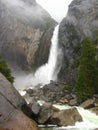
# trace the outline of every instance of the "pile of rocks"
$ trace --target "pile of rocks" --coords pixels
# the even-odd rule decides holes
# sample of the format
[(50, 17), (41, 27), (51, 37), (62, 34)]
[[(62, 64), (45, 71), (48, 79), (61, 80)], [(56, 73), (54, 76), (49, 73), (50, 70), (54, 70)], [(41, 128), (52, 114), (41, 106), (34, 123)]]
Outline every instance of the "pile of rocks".
[(58, 82), (51, 82), (51, 83), (46, 85), (41, 88), (39, 87), (41, 86), (38, 86), (33, 89), (28, 89), (24, 90), (26, 91), (26, 94), (24, 96), (25, 100), (30, 103), (31, 101), (31, 103), (39, 100), (42, 100), (46, 102), (50, 102), (54, 104), (55, 103), (67, 104), (73, 106), (77, 105), (77, 100), (75, 94), (73, 94), (73, 93), (69, 91), (64, 89), (66, 84)]
[[(60, 126), (74, 125), (76, 121), (82, 121), (82, 117), (81, 116), (78, 112), (75, 106), (78, 106), (76, 95), (74, 93), (67, 91), (69, 90), (64, 90), (65, 84), (58, 83), (52, 82), (50, 84), (46, 85), (42, 88), (38, 87), (34, 89), (29, 89), (25, 90), (26, 92), (25, 96), (24, 97), (29, 104), (32, 110), (34, 115), (35, 115), (35, 119), (38, 123), (39, 124), (52, 124)], [(79, 106), (84, 108), (85, 109), (89, 109), (97, 113), (98, 115), (98, 95), (94, 95), (92, 99), (89, 99), (84, 102), (80, 105)], [(53, 108), (53, 104), (68, 105), (72, 107), (72, 108), (64, 110), (60, 110), (54, 107)], [(38, 101), (42, 101), (42, 104), (37, 103)]]

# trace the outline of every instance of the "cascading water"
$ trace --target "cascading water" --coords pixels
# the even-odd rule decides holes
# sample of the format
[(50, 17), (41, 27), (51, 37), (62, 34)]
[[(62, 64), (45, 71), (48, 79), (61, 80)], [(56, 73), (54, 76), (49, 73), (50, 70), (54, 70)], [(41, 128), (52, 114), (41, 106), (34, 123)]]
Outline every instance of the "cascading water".
[[(65, 126), (61, 127), (56, 127), (48, 129), (44, 129), (47, 130), (97, 130), (98, 128), (98, 116), (94, 113), (88, 110), (86, 110), (80, 107), (77, 107), (78, 112), (79, 112), (82, 117), (83, 121), (81, 122), (76, 122), (75, 126), (71, 126), (63, 127)], [(68, 106), (62, 105), (64, 106), (60, 105), (53, 105), (56, 107), (61, 110), (63, 110), (71, 108), (72, 107)], [(44, 130), (43, 128), (42, 130)]]
[(57, 75), (54, 75), (54, 71), (56, 66), (58, 54), (59, 49), (58, 46), (58, 33), (59, 25), (57, 25), (54, 30), (53, 35), (51, 42), (50, 54), (49, 55), (48, 63), (47, 63), (39, 68), (36, 72), (34, 76), (36, 77), (34, 77), (36, 81), (37, 82), (42, 84), (46, 84), (50, 82), (50, 80), (56, 80)]
[(23, 88), (28, 87), (32, 87), (37, 85), (40, 84), (42, 85), (47, 84), (52, 80), (56, 80), (57, 79), (57, 75), (59, 71), (60, 67), (60, 64), (58, 67), (56, 66), (57, 62), (57, 58), (59, 57), (63, 57), (61, 55), (62, 53), (61, 48), (58, 48), (58, 35), (59, 25), (57, 25), (54, 30), (52, 39), (51, 40), (51, 45), (50, 52), (48, 60), (48, 62), (39, 68), (37, 70), (35, 73), (36, 74), (30, 74), (29, 76), (23, 77), (23, 75), (21, 79), (19, 76), (19, 82), (18, 79), (16, 79), (15, 84), (16, 88), (18, 85), (19, 87), (21, 83), (22, 85), (23, 86), (25, 87)]
[(69, 130), (73, 129), (74, 130), (96, 130), (94, 129), (98, 128), (98, 116), (94, 113), (88, 110), (86, 110), (80, 107), (77, 107), (77, 109), (81, 116), (82, 116), (83, 122), (77, 122), (75, 125), (75, 126), (62, 127), (64, 128), (61, 130), (65, 130), (65, 129)]
[(59, 25), (57, 25), (54, 30), (52, 39), (51, 40), (51, 45), (50, 52), (49, 56), (48, 61), (45, 65), (41, 66), (36, 72), (34, 76), (33, 81), (36, 85), (37, 84), (39, 83), (43, 85), (49, 83), (51, 79), (52, 80), (56, 80), (57, 76), (57, 74), (56, 72), (54, 76), (54, 71), (56, 67), (57, 59), (58, 55), (58, 51), (60, 51), (60, 49), (58, 47), (58, 35)]

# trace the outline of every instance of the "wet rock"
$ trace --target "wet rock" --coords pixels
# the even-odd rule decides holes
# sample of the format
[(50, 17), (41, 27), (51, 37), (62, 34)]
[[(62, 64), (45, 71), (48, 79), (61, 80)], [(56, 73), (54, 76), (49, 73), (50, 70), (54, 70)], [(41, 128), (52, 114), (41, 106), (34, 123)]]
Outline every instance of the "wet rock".
[(49, 118), (53, 115), (53, 111), (52, 104), (49, 103), (45, 103), (42, 107), (38, 118), (38, 122), (41, 124), (43, 124), (47, 122)]
[(39, 88), (29, 89), (25, 90), (26, 92), (25, 97), (24, 95), (25, 100), (29, 103), (35, 102), (39, 100), (42, 100), (46, 102), (50, 102), (56, 104), (54, 103), (67, 104), (73, 106), (73, 105), (77, 105), (76, 96), (76, 95), (70, 92), (65, 90), (65, 88), (64, 90), (65, 84), (61, 82), (57, 82), (51, 81), (52, 82), (46, 85), (42, 87), (44, 88), (37, 87)]
[(75, 98), (76, 99), (72, 99), (69, 101), (69, 105), (72, 106), (76, 106), (77, 104), (77, 99)]
[(77, 110), (76, 108), (72, 108), (70, 109), (62, 110), (58, 112), (54, 113), (54, 114), (51, 119), (51, 122), (56, 125), (61, 126), (66, 126), (71, 125), (71, 126), (75, 125), (75, 124), (78, 120), (79, 122), (82, 121), (82, 117), (81, 116)]
[(34, 67), (37, 68), (46, 63), (47, 63), (49, 55), (51, 43), (51, 39), (53, 34), (54, 27), (51, 28), (44, 33), (43, 34), (40, 40), (40, 43), (38, 49), (35, 54), (35, 58), (34, 60), (35, 64)]
[(86, 109), (89, 109), (95, 106), (94, 103), (95, 101), (93, 99), (89, 99), (85, 101), (79, 106), (84, 108)]
[(44, 86), (43, 87), (43, 88), (38, 87), (38, 88), (24, 90), (26, 91), (26, 93), (24, 97), (28, 103), (28, 100), (30, 104), (31, 103), (35, 101), (42, 100), (44, 100), (46, 102), (56, 103), (57, 102), (63, 97), (65, 96), (65, 92), (63, 90), (64, 85), (60, 84), (62, 83), (55, 82), (51, 82), (51, 83)]
[(97, 106), (98, 108), (98, 94), (95, 94), (93, 97), (95, 102), (95, 106)]
[(62, 104), (68, 104), (68, 100), (64, 97), (63, 97), (58, 101)]
[(32, 110), (35, 115), (38, 115), (41, 109), (41, 106), (37, 103), (35, 102), (30, 105)]
[(98, 107), (93, 107), (95, 108), (91, 108), (90, 110), (98, 115)]

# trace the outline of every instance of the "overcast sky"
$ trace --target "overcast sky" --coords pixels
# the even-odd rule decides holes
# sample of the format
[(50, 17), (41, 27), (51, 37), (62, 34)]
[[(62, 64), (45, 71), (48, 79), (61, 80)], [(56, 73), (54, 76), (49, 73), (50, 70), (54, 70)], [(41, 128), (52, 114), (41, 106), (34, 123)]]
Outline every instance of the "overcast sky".
[(64, 16), (65, 18), (68, 9), (68, 5), (70, 4), (72, 0), (36, 0), (41, 6), (49, 12), (51, 16), (59, 22), (61, 21)]

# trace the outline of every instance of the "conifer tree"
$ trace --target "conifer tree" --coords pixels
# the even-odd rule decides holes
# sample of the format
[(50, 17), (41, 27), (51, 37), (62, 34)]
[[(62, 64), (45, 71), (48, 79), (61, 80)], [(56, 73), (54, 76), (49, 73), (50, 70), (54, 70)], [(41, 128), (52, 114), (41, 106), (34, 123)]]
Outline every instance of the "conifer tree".
[(12, 84), (14, 82), (14, 78), (11, 74), (11, 70), (9, 68), (7, 64), (3, 59), (1, 55), (0, 56), (0, 71)]
[(98, 84), (98, 72), (97, 63), (95, 59), (96, 53), (96, 47), (90, 43), (91, 42), (87, 39), (89, 38), (85, 38), (83, 41), (82, 46), (81, 54), (79, 62), (79, 70), (78, 77), (76, 83), (75, 91), (77, 96), (78, 102), (80, 103), (85, 100), (91, 97), (92, 97), (92, 96), (95, 92), (97, 88)]

